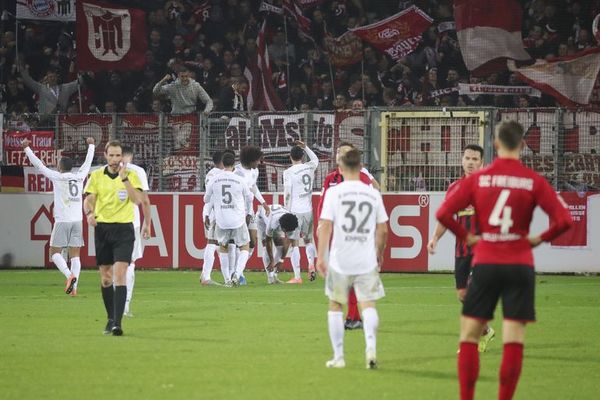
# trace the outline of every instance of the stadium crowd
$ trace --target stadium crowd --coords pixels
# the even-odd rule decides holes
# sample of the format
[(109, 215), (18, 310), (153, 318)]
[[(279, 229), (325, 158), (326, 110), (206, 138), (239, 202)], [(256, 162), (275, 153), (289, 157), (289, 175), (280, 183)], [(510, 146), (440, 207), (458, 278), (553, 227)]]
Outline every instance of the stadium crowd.
[[(263, 18), (268, 18), (267, 39), (275, 87), (287, 110), (333, 110), (351, 108), (354, 100), (361, 99), (366, 106), (488, 106), (511, 107), (555, 106), (554, 99), (548, 96), (537, 98), (522, 96), (461, 95), (439, 90), (454, 87), (460, 82), (512, 85), (522, 85), (510, 72), (477, 78), (470, 75), (464, 64), (454, 30), (444, 30), (453, 19), (452, 0), (381, 1), (351, 0), (324, 1), (303, 11), (311, 21), (311, 32), (317, 43), (302, 38), (290, 23), (285, 30), (282, 15), (260, 11), (261, 0), (154, 1), (128, 0), (120, 4), (144, 9), (147, 13), (148, 48), (143, 71), (104, 71), (95, 73), (76, 70), (75, 23), (40, 23), (20, 19), (17, 39), (15, 31), (15, 1), (2, 0), (0, 55), (1, 110), (15, 118), (26, 113), (95, 113), (172, 111), (164, 91), (152, 89), (167, 74), (177, 74), (184, 66), (212, 99), (214, 111), (234, 111), (232, 105), (248, 90), (243, 73), (248, 54), (256, 50), (255, 40)], [(521, 0), (524, 12), (522, 32), (525, 47), (534, 59), (568, 55), (597, 44), (591, 32), (592, 19), (600, 12), (600, 0)], [(396, 63), (375, 49), (365, 44), (363, 62), (341, 69), (330, 65), (320, 41), (327, 33), (337, 37), (350, 28), (377, 22), (413, 4), (417, 5), (434, 19), (434, 23), (423, 35), (422, 42), (414, 52)], [(48, 105), (44, 100), (53, 94), (40, 90), (55, 80), (64, 84), (61, 98)], [(73, 84), (78, 78), (81, 84), (79, 92)], [(274, 5), (281, 6), (282, 0), (270, 0)]]

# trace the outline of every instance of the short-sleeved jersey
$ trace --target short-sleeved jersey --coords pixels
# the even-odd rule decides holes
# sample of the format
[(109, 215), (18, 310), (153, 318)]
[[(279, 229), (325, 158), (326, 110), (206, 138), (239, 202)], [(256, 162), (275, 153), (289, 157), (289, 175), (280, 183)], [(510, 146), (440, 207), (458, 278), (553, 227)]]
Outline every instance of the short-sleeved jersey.
[[(110, 173), (107, 165), (92, 172), (85, 188), (84, 192), (90, 194), (94, 194), (96, 198), (94, 213), (97, 222), (104, 223), (133, 223), (135, 203), (131, 201), (128, 195), (127, 190), (119, 175)], [(131, 170), (127, 170), (127, 177), (133, 187), (137, 190), (142, 190), (142, 186), (136, 173)]]
[(309, 158), (309, 162), (293, 165), (284, 171), (283, 175), (284, 189), (284, 198), (288, 199), (286, 206), (291, 212), (296, 214), (312, 212), (312, 194), (314, 183), (315, 171), (318, 166), (318, 158), (314, 152), (306, 146), (305, 151)]
[(54, 218), (56, 222), (81, 222), (83, 216), (82, 207), (83, 184), (89, 172), (95, 150), (95, 145), (89, 145), (84, 163), (77, 172), (67, 172), (63, 173), (47, 168), (43, 163), (33, 152), (28, 146), (24, 151), (33, 165), (43, 173), (46, 177), (52, 181), (54, 189), (53, 191), (54, 199)]
[[(469, 232), (477, 236), (480, 233), (478, 227), (477, 221), (475, 217), (475, 208), (470, 204), (468, 207), (458, 211), (455, 215), (458, 222)], [(473, 255), (472, 247), (468, 246), (465, 240), (461, 240), (457, 238), (455, 246), (455, 257), (469, 257)], [(464, 177), (450, 184), (446, 193), (446, 199), (459, 188), (461, 182), (464, 178)]]
[(550, 217), (551, 225), (541, 236), (542, 240), (547, 241), (551, 240), (569, 228), (572, 224), (571, 217), (560, 198), (544, 178), (522, 164), (518, 159), (498, 158), (492, 164), (464, 179), (456, 191), (445, 200), (436, 215), (442, 224), (450, 229), (459, 239), (464, 240), (469, 232), (452, 217), (455, 213), (471, 204), (476, 209), (476, 219), (481, 231), (481, 239), (474, 247), (473, 267), (479, 264), (500, 264), (533, 266), (533, 255), (528, 238), (530, 225), (535, 207), (539, 205)]
[[(327, 190), (331, 187), (335, 186), (340, 183), (344, 181), (343, 176), (338, 168), (328, 174), (324, 180), (321, 193), (318, 207), (317, 211), (317, 215), (320, 215), (323, 205), (324, 197)], [(366, 168), (362, 168), (360, 174), (360, 181), (368, 185), (372, 185), (372, 180), (373, 178)]]
[[(131, 163), (127, 163), (127, 168), (135, 172), (140, 182), (142, 191), (147, 192), (150, 190), (146, 171), (141, 167)], [(141, 220), (139, 206), (135, 206), (134, 209), (134, 221), (133, 223), (136, 228), (141, 226)]]
[(234, 173), (243, 178), (251, 192), (253, 196), (253, 199), (256, 198), (260, 204), (266, 203), (260, 191), (257, 186), (257, 182), (259, 174), (259, 172), (257, 168), (248, 169), (244, 168), (241, 164), (237, 164), (234, 169)]
[(268, 237), (273, 237), (283, 235), (286, 233), (281, 230), (280, 220), (283, 215), (291, 212), (285, 208), (281, 205), (273, 204), (270, 208), (270, 213), (267, 217), (265, 210), (261, 207), (258, 212), (258, 218), (262, 220), (266, 228), (265, 235)]
[(247, 215), (252, 213), (252, 195), (245, 181), (238, 175), (230, 171), (221, 171), (210, 183), (206, 191), (204, 199), (205, 203), (209, 203), (214, 211), (216, 224), (222, 229), (235, 229), (245, 224)]
[(329, 267), (335, 271), (342, 274), (351, 275), (368, 273), (377, 268), (377, 257), (375, 245), (375, 235), (376, 225), (386, 222), (388, 218), (381, 195), (377, 190), (359, 181), (346, 181), (329, 189), (326, 193), (320, 219), (333, 221), (333, 237), (330, 248)]
[[(209, 184), (213, 181), (215, 177), (224, 170), (214, 167), (209, 170), (205, 177), (205, 190), (208, 188)], [(214, 219), (214, 211), (209, 203), (205, 203), (203, 209), (203, 219), (208, 216), (211, 221), (215, 220)]]

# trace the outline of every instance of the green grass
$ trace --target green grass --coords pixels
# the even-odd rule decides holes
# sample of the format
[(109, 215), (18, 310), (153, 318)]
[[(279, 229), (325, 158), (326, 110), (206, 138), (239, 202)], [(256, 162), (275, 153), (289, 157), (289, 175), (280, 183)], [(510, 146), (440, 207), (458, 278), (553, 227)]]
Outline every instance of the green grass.
[[(388, 295), (379, 305), (381, 325), (378, 338), (379, 371), (365, 371), (363, 357), (364, 341), (362, 331), (347, 332), (345, 342), (346, 370), (328, 370), (323, 365), (331, 354), (326, 324), (326, 303), (322, 280), (299, 287), (265, 286), (263, 274), (249, 273), (250, 286), (234, 289), (199, 286), (197, 272), (137, 272), (133, 310), (135, 317), (124, 321), (124, 337), (102, 336), (105, 319), (97, 272), (83, 271), (77, 299), (62, 293), (63, 280), (57, 271), (0, 271), (0, 399), (358, 399), (458, 399), (456, 363), (459, 305), (455, 297), (452, 275), (384, 275), (383, 280)], [(537, 289), (538, 322), (528, 327), (523, 374), (516, 394), (516, 399), (599, 399), (600, 359), (600, 277), (539, 276)], [(497, 373), (501, 355), (501, 340), (499, 336), (481, 360), (481, 372), (477, 387), (477, 399), (497, 398)], [(493, 325), (500, 328), (498, 319)]]

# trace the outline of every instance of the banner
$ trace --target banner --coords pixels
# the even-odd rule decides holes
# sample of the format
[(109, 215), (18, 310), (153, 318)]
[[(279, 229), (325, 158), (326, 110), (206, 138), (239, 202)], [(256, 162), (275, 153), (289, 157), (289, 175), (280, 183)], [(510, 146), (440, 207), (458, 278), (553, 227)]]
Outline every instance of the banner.
[(75, 0), (17, 0), (16, 9), (16, 19), (22, 19), (68, 22), (75, 21)]
[(122, 115), (121, 120), (120, 139), (122, 143), (132, 147), (133, 151), (133, 163), (143, 167), (147, 174), (149, 186), (152, 192), (159, 189), (160, 139), (158, 127), (158, 116), (154, 115), (137, 115)]
[(556, 98), (562, 105), (569, 106), (589, 105), (592, 93), (600, 71), (600, 47), (595, 47), (573, 55), (549, 60), (539, 60), (533, 65), (517, 69), (514, 62), (509, 62), (509, 69), (515, 73), (518, 79), (539, 90)]
[(593, 193), (563, 192), (560, 195), (568, 206), (569, 211), (575, 225), (550, 243), (552, 247), (586, 248), (588, 245), (588, 229), (587, 225), (588, 213), (588, 198)]
[(22, 166), (8, 166), (4, 165), (0, 167), (0, 191), (4, 193), (18, 193), (24, 191), (24, 172)]
[(78, 69), (91, 71), (114, 70), (131, 70), (142, 69), (145, 64), (145, 54), (147, 47), (145, 19), (145, 14), (142, 10), (119, 7), (93, 0), (81, 0), (76, 3), (77, 13), (77, 24), (76, 33), (78, 54), (77, 59)]
[(394, 15), (376, 23), (361, 27), (351, 29), (349, 30), (374, 47), (391, 57), (394, 61), (398, 61), (415, 50), (421, 41), (423, 32), (430, 27), (434, 20), (416, 6), (412, 6)]
[(35, 131), (27, 132), (7, 131), (3, 136), (3, 144), (4, 160), (7, 165), (32, 166), (20, 144), (25, 138), (31, 141), (30, 147), (36, 156), (47, 166), (56, 166), (61, 155), (61, 151), (55, 149), (54, 136), (54, 132), (50, 131)]
[(67, 156), (73, 159), (75, 165), (80, 165), (84, 162), (87, 151), (86, 137), (94, 137), (96, 146), (96, 156), (97, 160), (104, 160), (104, 145), (108, 141), (110, 132), (114, 129), (112, 116), (108, 115), (88, 114), (80, 114), (78, 115), (60, 115), (58, 118), (58, 135), (57, 139), (58, 143), (57, 147), (63, 149), (63, 155)]
[(476, 84), (458, 83), (459, 95), (476, 95), (480, 94), (489, 95), (525, 95), (535, 97), (541, 97), (541, 93), (539, 90), (526, 86), (508, 86), (494, 85)]
[(331, 64), (337, 67), (343, 67), (355, 64), (362, 60), (362, 43), (359, 37), (349, 30), (338, 38), (328, 35), (323, 40), (324, 49), (327, 53)]
[(298, 4), (298, 1), (294, 0), (283, 0), (282, 8), (283, 12), (286, 16), (291, 18), (295, 23), (297, 27), (299, 36), (306, 39), (314, 42), (311, 32), (311, 20), (303, 15), (302, 10)]
[(454, 0), (454, 16), (459, 44), (462, 56), (467, 67), (476, 76), (488, 75), (493, 72), (498, 72), (506, 69), (506, 59), (519, 60), (525, 61), (531, 58), (524, 48), (521, 34), (523, 10), (517, 0)]

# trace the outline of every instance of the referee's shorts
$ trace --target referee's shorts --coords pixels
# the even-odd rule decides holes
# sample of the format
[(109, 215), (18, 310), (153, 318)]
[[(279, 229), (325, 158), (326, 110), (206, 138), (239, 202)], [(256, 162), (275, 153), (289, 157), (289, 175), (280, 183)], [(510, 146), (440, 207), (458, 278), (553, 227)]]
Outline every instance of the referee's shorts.
[(134, 245), (135, 237), (134, 228), (132, 223), (98, 223), (95, 229), (95, 238), (96, 260), (97, 265), (111, 265), (117, 262), (123, 262), (130, 263)]

